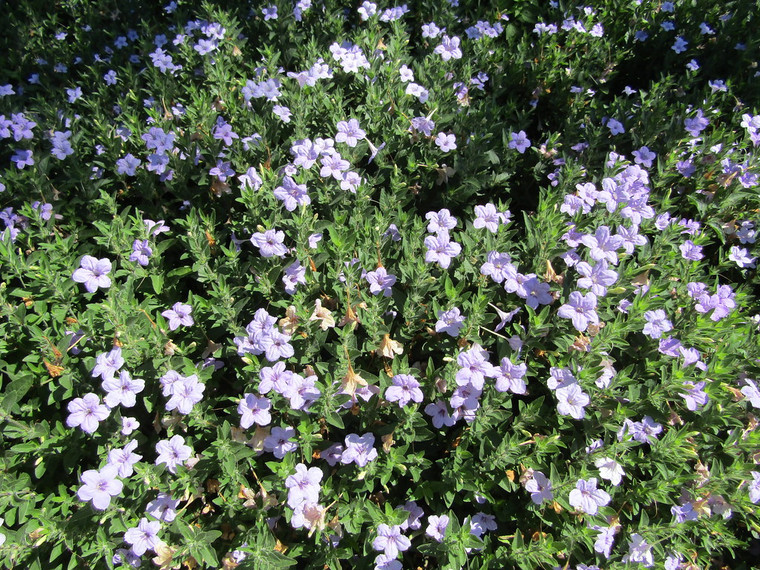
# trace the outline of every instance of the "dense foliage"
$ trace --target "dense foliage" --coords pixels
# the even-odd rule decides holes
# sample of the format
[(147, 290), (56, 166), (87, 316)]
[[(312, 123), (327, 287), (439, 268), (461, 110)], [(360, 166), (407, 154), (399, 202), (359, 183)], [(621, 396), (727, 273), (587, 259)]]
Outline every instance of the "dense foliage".
[(414, 1), (399, 6), (327, 0), (236, 2), (58, 0), (7, 5), (0, 87), (0, 565), (6, 568), (414, 568), (749, 568), (758, 557), (760, 485), (760, 361), (756, 232), (760, 219), (759, 3), (750, 1)]

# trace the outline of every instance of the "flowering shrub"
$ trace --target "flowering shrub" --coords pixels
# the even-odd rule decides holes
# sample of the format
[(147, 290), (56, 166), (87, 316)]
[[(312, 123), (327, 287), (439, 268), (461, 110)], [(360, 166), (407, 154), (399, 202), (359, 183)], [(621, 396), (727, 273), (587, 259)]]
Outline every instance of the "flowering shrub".
[(758, 554), (760, 471), (757, 243), (760, 125), (757, 103), (757, 17), (749, 2), (664, 2), (625, 0), (581, 6), (531, 1), (496, 6), (463, 0), (395, 5), (325, 1), (118, 3), (65, 1), (45, 12), (33, 2), (11, 3), (0, 81), (0, 431), (0, 563), (6, 568), (480, 568), (746, 568)]

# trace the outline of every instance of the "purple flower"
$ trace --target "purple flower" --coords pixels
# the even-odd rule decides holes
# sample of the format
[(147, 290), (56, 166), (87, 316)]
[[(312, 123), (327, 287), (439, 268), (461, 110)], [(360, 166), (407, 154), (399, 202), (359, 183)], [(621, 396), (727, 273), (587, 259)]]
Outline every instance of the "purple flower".
[(341, 455), (340, 461), (344, 464), (354, 463), (360, 467), (365, 467), (367, 463), (377, 458), (378, 454), (376, 449), (374, 449), (375, 438), (372, 433), (367, 433), (362, 436), (353, 433), (345, 436), (345, 447)]
[(449, 414), (445, 403), (438, 399), (435, 403), (431, 403), (426, 406), (424, 410), (426, 414), (432, 417), (433, 426), (439, 429), (445, 425), (448, 427), (453, 426), (455, 422)]
[(476, 205), (475, 210), (476, 218), (473, 223), (473, 227), (477, 229), (486, 228), (492, 233), (497, 233), (498, 227), (502, 220), (503, 214), (497, 211), (496, 207), (491, 203), (484, 205)]
[(519, 133), (511, 133), (510, 135), (511, 139), (508, 145), (509, 149), (515, 149), (521, 154), (525, 152), (525, 150), (531, 146), (531, 143), (527, 136), (525, 132), (521, 130)]
[(250, 427), (254, 423), (261, 426), (267, 426), (271, 421), (271, 416), (269, 411), (271, 407), (270, 399), (263, 397), (258, 397), (253, 394), (245, 393), (238, 406), (238, 413), (241, 414), (240, 427), (246, 429)]
[(101, 353), (96, 358), (96, 364), (91, 373), (92, 377), (96, 377), (100, 376), (104, 380), (112, 379), (117, 371), (123, 366), (125, 362), (122, 356), (122, 352), (121, 347), (115, 346), (107, 353)]
[(133, 379), (128, 371), (121, 371), (118, 379), (113, 375), (105, 379), (102, 383), (102, 387), (107, 393), (104, 402), (109, 408), (113, 408), (120, 404), (125, 407), (133, 407), (136, 402), (136, 395), (144, 390), (145, 384), (144, 380), (140, 379)]
[(747, 378), (745, 379), (746, 385), (741, 390), (742, 394), (748, 399), (753, 407), (760, 408), (760, 391), (755, 382), (751, 379)]
[(121, 435), (129, 435), (139, 428), (139, 421), (132, 417), (122, 417), (122, 422)]
[(268, 452), (272, 452), (276, 458), (281, 459), (290, 451), (295, 451), (298, 447), (297, 443), (289, 441), (289, 439), (295, 437), (295, 429), (291, 427), (282, 428), (280, 427), (272, 427), (270, 434), (263, 442), (264, 450)]
[(170, 392), (171, 396), (166, 405), (166, 410), (171, 411), (176, 409), (179, 413), (185, 415), (190, 413), (194, 405), (202, 400), (205, 387), (203, 383), (199, 382), (197, 375), (194, 374), (187, 377), (180, 377), (180, 379), (172, 383)]
[(366, 138), (366, 133), (361, 129), (358, 121), (352, 118), (348, 121), (340, 121), (337, 125), (337, 133), (335, 137), (335, 142), (345, 142), (350, 147), (355, 147), (359, 140)]
[(294, 356), (294, 350), (292, 346), (289, 342), (291, 336), (280, 332), (276, 330), (272, 330), (267, 334), (262, 335), (260, 342), (261, 348), (265, 355), (267, 360), (271, 362), (275, 362), (280, 359), (286, 359)]
[(59, 132), (61, 131), (55, 131), (50, 139), (53, 146), (51, 153), (53, 156), (61, 160), (74, 153), (74, 151), (69, 140), (72, 134), (72, 131)]
[(273, 112), (281, 121), (285, 123), (289, 123), (292, 115), (291, 111), (287, 107), (280, 105), (274, 105)]
[(593, 267), (586, 262), (580, 262), (576, 264), (575, 268), (583, 277), (577, 281), (578, 287), (585, 289), (590, 289), (590, 291), (599, 297), (607, 295), (607, 287), (615, 283), (618, 278), (618, 273), (608, 268), (607, 260), (602, 260), (597, 262)]
[(431, 211), (426, 213), (425, 218), (429, 221), (427, 227), (427, 232), (434, 233), (447, 232), (455, 227), (457, 222), (457, 219), (451, 215), (449, 209), (441, 209), (440, 211), (436, 212)]
[(169, 328), (173, 331), (177, 329), (180, 325), (187, 326), (193, 326), (194, 321), (191, 315), (192, 309), (191, 305), (186, 305), (178, 302), (173, 305), (171, 309), (166, 310), (161, 313), (165, 318), (169, 320)]
[(698, 109), (694, 118), (689, 118), (684, 120), (684, 126), (686, 131), (693, 137), (698, 137), (703, 130), (709, 125), (709, 120), (705, 118), (702, 110)]
[(487, 261), (481, 265), (480, 273), (491, 277), (495, 283), (500, 283), (509, 278), (515, 279), (517, 275), (517, 271), (514, 265), (511, 264), (511, 257), (507, 254), (494, 251), (489, 251), (487, 255)]
[(261, 10), (264, 17), (264, 21), (272, 19), (278, 19), (278, 13), (277, 6), (273, 5), (269, 5)]
[(11, 162), (14, 162), (19, 170), (23, 169), (27, 166), (31, 166), (35, 164), (32, 154), (32, 150), (15, 150), (13, 155), (11, 158)]
[(295, 210), (298, 206), (307, 205), (311, 202), (309, 195), (308, 197), (307, 189), (305, 184), (298, 184), (289, 176), (285, 176), (281, 185), (274, 189), (274, 196), (283, 202), (286, 209), (291, 212)]
[(310, 504), (317, 503), (319, 499), (320, 485), (323, 476), (323, 472), (317, 467), (308, 468), (305, 464), (301, 463), (296, 466), (296, 473), (287, 477), (285, 481), (285, 485), (288, 490), (288, 497), (287, 502), (290, 507), (294, 509), (305, 503)]
[(82, 501), (92, 501), (93, 508), (97, 510), (105, 510), (109, 505), (112, 497), (118, 496), (122, 491), (123, 487), (123, 483), (117, 479), (117, 467), (108, 465), (100, 470), (88, 470), (82, 473), (81, 478), (83, 484), (79, 489), (77, 493), (78, 498)]
[(447, 311), (438, 311), (438, 320), (436, 323), (435, 328), (436, 332), (445, 332), (456, 339), (464, 323), (465, 317), (461, 315), (459, 308), (455, 307)]
[(525, 488), (531, 495), (531, 499), (536, 505), (540, 505), (544, 502), (552, 501), (554, 498), (552, 490), (552, 482), (540, 471), (534, 471), (532, 476), (525, 484)]
[(483, 349), (479, 344), (473, 344), (470, 349), (459, 353), (457, 357), (457, 363), (460, 367), (456, 374), (456, 382), (458, 386), (464, 386), (471, 385), (474, 389), (479, 391), (483, 389), (484, 382), (486, 377), (494, 378), (497, 374), (499, 370), (488, 361), (488, 352)]
[(501, 360), (500, 368), (496, 369), (495, 382), (495, 389), (500, 392), (510, 391), (516, 394), (525, 394), (526, 390), (526, 384), (523, 378), (526, 375), (527, 367), (525, 363), (515, 364), (507, 357), (503, 357)]
[(149, 244), (148, 240), (134, 240), (132, 248), (132, 252), (129, 258), (129, 261), (138, 263), (145, 268), (149, 263), (149, 258), (152, 254), (152, 250)]
[(368, 272), (365, 276), (366, 281), (370, 284), (370, 292), (375, 295), (376, 295), (382, 292), (383, 296), (388, 297), (392, 295), (392, 287), (396, 282), (396, 276), (388, 273), (384, 267), (380, 267), (374, 271)]
[(683, 383), (686, 392), (681, 395), (684, 399), (689, 410), (694, 411), (703, 406), (706, 405), (709, 400), (709, 396), (705, 393), (703, 389), (707, 382), (702, 381), (695, 384), (687, 381)]
[(749, 484), (749, 499), (753, 504), (757, 504), (760, 500), (760, 472), (752, 471), (750, 472), (754, 480)]
[(67, 426), (72, 428), (79, 426), (85, 433), (92, 434), (97, 430), (99, 423), (107, 418), (110, 413), (110, 409), (106, 406), (100, 403), (100, 399), (95, 393), (89, 393), (80, 398), (76, 398), (68, 403), (67, 408), (69, 412), (66, 422)]
[(288, 251), (284, 244), (285, 232), (272, 230), (266, 230), (264, 233), (258, 232), (252, 235), (251, 241), (254, 246), (258, 247), (261, 256), (266, 258), (275, 256), (284, 257), (287, 255)]
[(130, 477), (133, 473), (133, 465), (141, 460), (142, 456), (133, 452), (138, 446), (137, 440), (131, 440), (124, 448), (111, 450), (108, 455), (108, 465), (116, 467), (117, 471), (119, 477)]
[(691, 240), (687, 240), (687, 241), (680, 245), (679, 248), (684, 259), (695, 261), (701, 260), (704, 256), (702, 253), (702, 246), (695, 245)]
[(629, 552), (621, 559), (625, 563), (639, 563), (646, 567), (650, 567), (654, 566), (653, 556), (651, 551), (651, 547), (642, 536), (637, 533), (631, 534), (631, 540), (629, 543)]
[(597, 297), (592, 293), (588, 293), (584, 296), (580, 292), (574, 291), (570, 293), (568, 303), (561, 306), (557, 313), (559, 317), (571, 319), (573, 325), (579, 332), (583, 332), (587, 329), (589, 324), (599, 324), (599, 319), (595, 310), (597, 305)]
[(653, 160), (658, 156), (652, 151), (649, 150), (647, 146), (642, 146), (641, 148), (632, 152), (636, 164), (640, 164), (646, 168), (651, 168)]
[(454, 257), (458, 256), (461, 251), (461, 245), (456, 242), (450, 241), (448, 232), (443, 230), (434, 236), (425, 237), (424, 244), (427, 248), (425, 259), (426, 263), (437, 262), (441, 268), (446, 269), (450, 266), (451, 261)]
[(96, 292), (99, 287), (106, 289), (111, 286), (111, 281), (107, 274), (112, 270), (111, 261), (106, 258), (100, 259), (87, 255), (84, 255), (81, 260), (79, 269), (75, 270), (71, 278), (76, 282), (84, 284), (87, 291), (91, 293)]
[(167, 465), (167, 469), (170, 473), (175, 474), (178, 465), (180, 465), (192, 455), (192, 448), (185, 444), (184, 438), (179, 435), (175, 435), (169, 440), (165, 440), (159, 441), (156, 445), (156, 451), (158, 454), (154, 464), (159, 465), (163, 463)]
[(434, 53), (439, 54), (444, 61), (448, 61), (451, 59), (460, 59), (462, 56), (462, 52), (460, 48), (460, 38), (456, 36), (450, 37), (444, 34), (441, 43), (434, 49)]
[(734, 262), (741, 268), (753, 268), (755, 265), (755, 258), (751, 256), (746, 248), (742, 248), (738, 246), (731, 246), (728, 258), (729, 260)]
[(436, 516), (435, 514), (428, 517), (428, 526), (426, 530), (426, 535), (439, 542), (442, 542), (450, 521), (447, 515)]
[(454, 134), (446, 134), (439, 131), (434, 142), (443, 152), (446, 152), (457, 149), (456, 138)]
[(396, 558), (399, 552), (406, 551), (411, 545), (410, 540), (402, 534), (401, 526), (397, 525), (390, 527), (386, 524), (379, 524), (377, 531), (378, 535), (373, 542), (372, 545), (375, 550), (383, 551), (385, 555), (392, 559)]
[(176, 509), (180, 502), (180, 500), (171, 498), (171, 496), (165, 493), (159, 492), (157, 498), (149, 503), (146, 508), (147, 513), (160, 521), (167, 523), (171, 523), (176, 517)]
[(590, 248), (590, 255), (593, 260), (600, 261), (604, 259), (615, 266), (618, 262), (618, 257), (616, 251), (622, 247), (623, 243), (623, 238), (617, 235), (612, 235), (608, 226), (600, 226), (596, 231), (594, 235), (583, 235), (581, 242), (585, 245)]
[(399, 407), (404, 407), (411, 401), (418, 403), (422, 402), (423, 396), (419, 382), (413, 376), (406, 374), (396, 374), (392, 379), (392, 385), (387, 388), (385, 395), (386, 400), (393, 402), (398, 402)]
[(614, 135), (625, 133), (625, 129), (622, 123), (614, 118), (610, 118), (605, 125), (609, 128), (611, 135), (616, 136)]
[(610, 495), (603, 490), (597, 488), (597, 478), (592, 478), (587, 481), (582, 479), (577, 481), (576, 488), (569, 493), (569, 501), (570, 505), (589, 515), (596, 515), (599, 507), (608, 505), (611, 499)]
[(667, 318), (665, 311), (661, 309), (659, 309), (652, 311), (646, 311), (644, 315), (647, 322), (643, 329), (643, 333), (654, 339), (660, 338), (664, 333), (673, 329), (673, 325)]
[(607, 458), (599, 458), (595, 460), (594, 464), (600, 471), (600, 475), (603, 479), (608, 480), (615, 486), (619, 486), (625, 473), (623, 467), (613, 459)]
[(133, 546), (132, 550), (136, 555), (141, 556), (148, 550), (154, 551), (161, 541), (158, 537), (158, 533), (161, 529), (161, 523), (158, 521), (150, 521), (143, 516), (139, 522), (137, 527), (128, 528), (124, 536), (124, 541)]
[(582, 419), (586, 416), (584, 408), (590, 403), (590, 398), (581, 388), (579, 384), (574, 382), (567, 385), (558, 387), (555, 392), (558, 402), (557, 409), (560, 414), (564, 415), (568, 415), (576, 419)]
[(315, 385), (317, 378), (314, 374), (305, 378), (297, 374), (290, 374), (282, 391), (282, 395), (290, 400), (291, 409), (298, 409), (308, 411), (309, 406), (320, 397), (321, 391)]
[(605, 558), (609, 558), (614, 542), (614, 537), (620, 527), (615, 525), (607, 527), (603, 527), (595, 525), (590, 528), (599, 532), (596, 538), (594, 545), (594, 550), (599, 553), (605, 556)]

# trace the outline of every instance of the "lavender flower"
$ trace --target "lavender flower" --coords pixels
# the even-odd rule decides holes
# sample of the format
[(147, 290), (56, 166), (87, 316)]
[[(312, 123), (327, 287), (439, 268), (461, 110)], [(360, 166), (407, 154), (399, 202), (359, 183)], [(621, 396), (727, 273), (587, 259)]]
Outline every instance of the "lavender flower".
[(370, 292), (374, 295), (381, 293), (386, 297), (392, 296), (392, 287), (396, 282), (396, 276), (388, 273), (384, 267), (380, 267), (374, 271), (368, 272), (365, 276), (366, 281), (370, 284)]
[(99, 288), (108, 289), (111, 285), (111, 280), (107, 275), (112, 270), (111, 261), (106, 258), (98, 259), (88, 255), (84, 255), (81, 260), (79, 269), (75, 270), (71, 278), (76, 282), (84, 284), (87, 291), (93, 294)]
[(156, 451), (158, 455), (155, 461), (155, 465), (166, 464), (167, 469), (170, 473), (175, 474), (177, 467), (192, 456), (192, 448), (185, 444), (184, 438), (179, 435), (175, 435), (169, 440), (165, 440), (159, 441), (156, 445)]
[(531, 499), (536, 505), (540, 505), (544, 502), (552, 501), (554, 498), (552, 491), (552, 482), (540, 471), (534, 471), (531, 478), (525, 483), (525, 488), (531, 495)]
[(264, 450), (268, 452), (272, 452), (276, 458), (281, 459), (289, 452), (294, 451), (298, 448), (297, 443), (288, 441), (296, 435), (294, 428), (288, 426), (287, 428), (275, 427), (272, 428), (270, 434), (263, 442)]
[(271, 416), (269, 411), (271, 407), (270, 399), (263, 397), (258, 397), (253, 394), (245, 393), (238, 406), (238, 413), (241, 414), (240, 427), (246, 429), (255, 423), (261, 426), (267, 426), (271, 421)]
[(569, 294), (569, 302), (561, 306), (557, 313), (559, 317), (571, 319), (574, 327), (580, 332), (584, 332), (588, 327), (589, 324), (599, 324), (599, 319), (595, 310), (597, 305), (597, 298), (593, 293), (589, 293), (584, 296), (580, 292), (574, 291)]
[(258, 247), (261, 256), (266, 258), (276, 256), (284, 258), (288, 251), (284, 244), (285, 232), (272, 230), (266, 230), (264, 233), (258, 232), (252, 235), (251, 241), (254, 246)]
[(426, 406), (424, 410), (427, 415), (431, 416), (432, 420), (433, 426), (439, 429), (445, 425), (448, 427), (453, 426), (455, 422), (449, 413), (445, 403), (438, 399), (435, 403), (431, 403)]
[(462, 56), (462, 52), (460, 48), (460, 38), (456, 36), (450, 37), (444, 34), (441, 43), (434, 49), (434, 53), (440, 55), (443, 61), (448, 61), (451, 59), (460, 59)]
[(391, 402), (398, 402), (399, 407), (404, 407), (411, 401), (418, 403), (422, 402), (423, 396), (419, 382), (413, 376), (406, 374), (395, 374), (392, 379), (392, 385), (386, 390), (385, 399)]
[(340, 462), (344, 464), (354, 463), (360, 467), (365, 467), (371, 461), (377, 458), (378, 454), (376, 449), (374, 449), (375, 438), (372, 433), (367, 433), (362, 436), (353, 433), (345, 436), (345, 447), (341, 454)]
[(108, 455), (108, 465), (113, 466), (117, 468), (117, 473), (119, 477), (130, 477), (133, 473), (133, 465), (141, 460), (142, 456), (133, 452), (138, 446), (137, 440), (131, 440), (124, 448), (111, 450)]
[(317, 503), (319, 499), (320, 485), (323, 475), (322, 470), (316, 467), (308, 468), (305, 464), (301, 463), (296, 466), (296, 473), (287, 477), (285, 481), (285, 485), (288, 490), (288, 497), (287, 502), (290, 507), (294, 509), (305, 503), (310, 504)]
[(188, 305), (178, 302), (173, 305), (171, 309), (166, 310), (161, 313), (165, 318), (169, 320), (169, 328), (173, 331), (177, 329), (180, 325), (187, 326), (193, 326), (194, 321), (191, 315), (192, 307)]
[(123, 489), (123, 483), (117, 479), (117, 467), (109, 465), (100, 470), (88, 470), (82, 473), (81, 478), (83, 484), (79, 489), (76, 496), (82, 501), (92, 501), (93, 508), (101, 511), (106, 509), (109, 505), (112, 497), (120, 495)]
[(515, 149), (521, 154), (523, 154), (527, 148), (531, 147), (531, 143), (527, 136), (525, 132), (521, 130), (519, 133), (510, 133), (510, 137), (511, 139), (508, 145), (509, 149)]
[(621, 559), (625, 563), (636, 563), (641, 564), (645, 567), (650, 567), (654, 566), (653, 556), (651, 551), (651, 547), (643, 537), (637, 533), (631, 534), (631, 540), (629, 543), (629, 552)]
[(112, 379), (117, 371), (123, 366), (125, 362), (122, 356), (122, 350), (120, 346), (115, 346), (107, 353), (101, 353), (96, 358), (96, 364), (91, 373), (92, 377), (96, 377), (100, 376), (104, 380), (108, 380)]
[(386, 524), (379, 524), (377, 531), (378, 535), (373, 542), (372, 545), (375, 550), (383, 551), (386, 556), (393, 559), (397, 557), (399, 552), (406, 551), (411, 545), (410, 540), (402, 534), (401, 527), (397, 525), (390, 527)]
[(426, 535), (432, 538), (438, 542), (442, 542), (450, 521), (448, 515), (443, 515), (439, 516), (435, 515), (428, 516), (428, 526), (426, 530)]
[(307, 205), (311, 203), (310, 197), (308, 196), (307, 189), (305, 184), (298, 184), (289, 176), (285, 176), (281, 185), (274, 189), (274, 196), (283, 202), (287, 211), (293, 211), (299, 206)]
[(611, 499), (610, 495), (603, 490), (597, 488), (597, 478), (592, 478), (587, 481), (580, 478), (576, 484), (576, 488), (570, 492), (569, 499), (570, 505), (589, 515), (596, 515), (599, 507), (608, 505)]
[(161, 529), (161, 523), (158, 521), (150, 521), (144, 517), (140, 519), (137, 527), (131, 527), (126, 530), (123, 540), (132, 546), (132, 551), (138, 556), (142, 556), (147, 550), (155, 551), (161, 541), (158, 537), (158, 533)]
[(194, 374), (187, 377), (180, 377), (180, 379), (172, 383), (170, 392), (171, 396), (166, 405), (166, 410), (171, 411), (176, 409), (180, 414), (189, 414), (194, 406), (196, 404), (202, 400), (205, 387), (203, 383), (199, 382), (197, 375)]
[(366, 133), (361, 129), (358, 121), (352, 118), (347, 121), (340, 121), (337, 125), (337, 133), (334, 141), (339, 143), (344, 142), (350, 147), (354, 147), (357, 146), (358, 142), (366, 137)]
[(446, 152), (457, 149), (456, 138), (454, 134), (447, 134), (440, 132), (436, 135), (435, 144), (444, 152)]
[(492, 233), (497, 233), (498, 227), (502, 219), (502, 214), (496, 210), (496, 207), (491, 203), (484, 205), (475, 205), (475, 211), (476, 217), (473, 223), (473, 227), (477, 229), (486, 228)]
[(180, 502), (180, 500), (171, 498), (171, 496), (165, 493), (159, 492), (157, 498), (147, 504), (146, 511), (147, 513), (160, 521), (167, 523), (171, 523), (176, 517), (176, 509)]
[(89, 393), (80, 398), (76, 398), (68, 403), (67, 408), (69, 412), (66, 422), (68, 427), (75, 427), (79, 426), (85, 433), (92, 434), (97, 430), (99, 423), (107, 418), (110, 413), (110, 409), (106, 406), (100, 403), (100, 399), (95, 393)]
[(129, 258), (129, 261), (138, 263), (145, 268), (149, 263), (149, 258), (152, 254), (152, 250), (149, 244), (148, 240), (136, 240), (133, 241), (132, 252)]
[(653, 311), (646, 311), (644, 315), (647, 322), (643, 329), (643, 333), (654, 339), (659, 339), (664, 333), (673, 329), (672, 323), (668, 320), (665, 312), (661, 308)]
[(441, 230), (437, 235), (425, 237), (424, 245), (428, 248), (425, 257), (425, 263), (437, 262), (442, 269), (448, 269), (453, 258), (459, 255), (461, 251), (461, 245), (456, 242), (450, 241), (448, 232)]
[(445, 332), (456, 339), (464, 323), (465, 317), (461, 315), (459, 308), (455, 307), (447, 311), (438, 311), (438, 320), (436, 323), (435, 328), (436, 332)]
[(107, 393), (104, 402), (109, 408), (113, 408), (120, 404), (126, 407), (133, 407), (136, 402), (136, 395), (144, 390), (145, 384), (144, 380), (140, 379), (133, 379), (128, 371), (121, 371), (118, 380), (113, 375), (103, 381), (102, 387)]

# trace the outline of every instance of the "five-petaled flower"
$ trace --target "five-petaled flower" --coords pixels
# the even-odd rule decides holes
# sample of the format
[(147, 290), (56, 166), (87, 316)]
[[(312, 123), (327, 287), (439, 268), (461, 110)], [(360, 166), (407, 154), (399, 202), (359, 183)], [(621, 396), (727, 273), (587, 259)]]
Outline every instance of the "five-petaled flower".
[(123, 483), (117, 479), (118, 466), (108, 465), (100, 470), (88, 470), (82, 473), (81, 478), (83, 485), (79, 489), (77, 493), (78, 498), (83, 501), (92, 501), (93, 508), (97, 510), (104, 510), (110, 505), (111, 498), (121, 494), (123, 487)]
[(177, 329), (180, 325), (187, 326), (193, 326), (194, 321), (191, 315), (192, 307), (188, 305), (177, 302), (171, 308), (166, 310), (161, 313), (165, 318), (169, 320), (169, 328), (173, 331)]
[(71, 278), (76, 282), (84, 284), (87, 291), (91, 293), (96, 292), (98, 288), (102, 288), (106, 289), (110, 287), (111, 281), (107, 274), (112, 270), (111, 261), (106, 258), (100, 259), (87, 255), (84, 255), (81, 260), (79, 269), (75, 270)]

